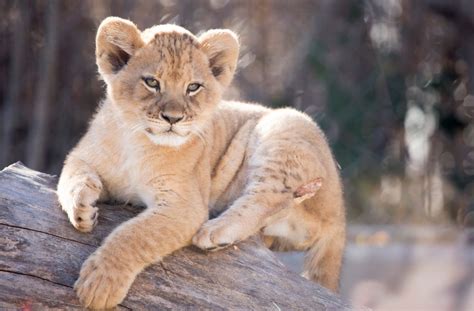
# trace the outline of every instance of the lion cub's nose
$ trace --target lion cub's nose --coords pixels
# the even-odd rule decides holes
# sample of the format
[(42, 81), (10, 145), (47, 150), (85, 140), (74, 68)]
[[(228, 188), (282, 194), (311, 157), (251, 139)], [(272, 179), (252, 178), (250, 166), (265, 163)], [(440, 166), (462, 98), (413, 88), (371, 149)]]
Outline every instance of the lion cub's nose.
[(182, 120), (183, 118), (183, 116), (172, 116), (162, 112), (160, 114), (161, 119), (165, 120), (166, 121), (171, 125), (176, 123)]

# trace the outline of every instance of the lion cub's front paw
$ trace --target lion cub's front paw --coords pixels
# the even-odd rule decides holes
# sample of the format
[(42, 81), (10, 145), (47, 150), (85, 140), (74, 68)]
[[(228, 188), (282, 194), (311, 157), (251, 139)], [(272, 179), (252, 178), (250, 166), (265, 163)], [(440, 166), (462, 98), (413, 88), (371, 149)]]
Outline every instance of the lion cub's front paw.
[(247, 236), (243, 227), (239, 222), (227, 221), (221, 218), (216, 218), (206, 222), (196, 234), (193, 238), (193, 244), (201, 249), (210, 250), (216, 250), (235, 243), (246, 238)]
[(94, 205), (99, 198), (103, 187), (99, 177), (92, 175), (79, 177), (71, 187), (69, 193), (59, 194), (63, 198), (61, 201), (63, 209), (67, 212), (70, 221), (77, 230), (87, 232), (91, 231), (97, 223), (98, 215), (98, 208), (94, 206)]
[(126, 268), (121, 268), (117, 266), (112, 262), (105, 260), (95, 253), (85, 261), (81, 269), (79, 277), (74, 286), (76, 292), (81, 303), (86, 307), (93, 309), (105, 309), (112, 308), (122, 302), (135, 278), (136, 275)]

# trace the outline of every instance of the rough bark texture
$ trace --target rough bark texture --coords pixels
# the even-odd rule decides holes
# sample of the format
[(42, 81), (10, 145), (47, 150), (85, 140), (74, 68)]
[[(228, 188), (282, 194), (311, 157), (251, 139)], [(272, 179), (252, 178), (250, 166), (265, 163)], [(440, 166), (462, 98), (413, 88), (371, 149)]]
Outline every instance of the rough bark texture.
[[(18, 308), (43, 310), (48, 308), (71, 309), (82, 309), (72, 289), (82, 263), (98, 246), (103, 238), (117, 225), (135, 215), (141, 210), (135, 207), (100, 205), (99, 225), (89, 234), (80, 233), (73, 228), (57, 202), (55, 193), (56, 177), (31, 170), (18, 163), (6, 168), (0, 172), (0, 309)], [(319, 286), (287, 270), (256, 237), (228, 249), (213, 253), (204, 253), (190, 247), (179, 251), (150, 267), (140, 274), (119, 309), (149, 310), (178, 309), (211, 309), (216, 310), (231, 309), (254, 310), (345, 310), (350, 308), (336, 296)]]

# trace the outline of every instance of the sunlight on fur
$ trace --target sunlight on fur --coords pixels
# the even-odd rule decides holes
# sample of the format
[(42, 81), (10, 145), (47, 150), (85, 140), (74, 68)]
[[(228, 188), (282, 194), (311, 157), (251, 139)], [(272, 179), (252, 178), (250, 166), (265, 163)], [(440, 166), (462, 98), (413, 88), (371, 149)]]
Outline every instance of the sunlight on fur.
[[(99, 72), (107, 87), (107, 96), (92, 119), (88, 131), (67, 157), (60, 178), (57, 191), (59, 201), (74, 227), (87, 233), (97, 225), (98, 213), (97, 202), (111, 199), (147, 205), (145, 211), (116, 228), (83, 264), (74, 289), (84, 306), (94, 309), (111, 308), (122, 302), (135, 278), (144, 268), (176, 250), (191, 244), (206, 250), (215, 250), (238, 242), (261, 232), (266, 244), (272, 250), (306, 250), (305, 276), (334, 291), (338, 291), (341, 262), (345, 239), (345, 212), (339, 173), (324, 134), (308, 116), (293, 109), (271, 109), (255, 104), (222, 100), (222, 94), (231, 82), (236, 68), (239, 51), (238, 37), (232, 31), (223, 29), (210, 30), (197, 37), (181, 27), (173, 25), (158, 25), (141, 32), (131, 21), (109, 16), (99, 27), (96, 39), (96, 60)], [(221, 215), (209, 220), (209, 213)]]

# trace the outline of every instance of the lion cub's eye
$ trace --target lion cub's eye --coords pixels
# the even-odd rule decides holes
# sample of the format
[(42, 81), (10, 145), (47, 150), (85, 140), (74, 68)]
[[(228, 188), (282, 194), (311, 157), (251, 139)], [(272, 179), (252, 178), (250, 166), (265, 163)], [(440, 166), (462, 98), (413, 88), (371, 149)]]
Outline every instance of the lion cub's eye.
[(143, 80), (147, 86), (156, 90), (157, 91), (161, 90), (160, 89), (160, 85), (159, 81), (153, 78), (149, 77), (144, 77)]
[(192, 83), (188, 85), (187, 89), (187, 93), (191, 95), (194, 93), (196, 93), (202, 86), (201, 84), (197, 83)]

